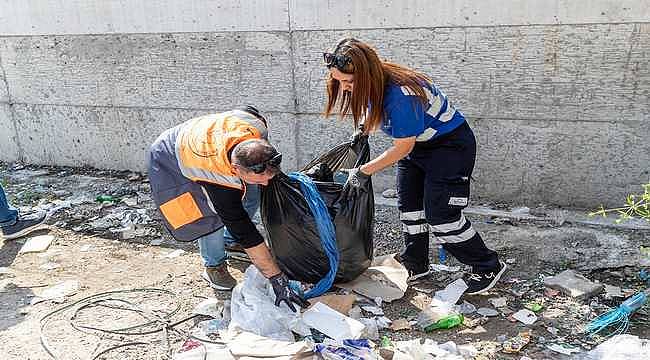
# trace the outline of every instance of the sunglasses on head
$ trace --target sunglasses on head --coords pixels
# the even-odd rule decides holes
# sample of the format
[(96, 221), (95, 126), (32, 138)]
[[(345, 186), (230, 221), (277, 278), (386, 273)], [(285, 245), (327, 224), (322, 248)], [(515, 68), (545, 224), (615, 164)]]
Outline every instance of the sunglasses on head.
[(328, 68), (335, 67), (340, 70), (343, 71), (346, 65), (347, 65), (353, 61), (348, 55), (337, 54), (325, 52), (323, 53), (323, 57), (325, 64)]
[(270, 158), (258, 164), (257, 164), (245, 167), (250, 170), (256, 174), (261, 174), (265, 172), (268, 166), (276, 167), (277, 168), (280, 164), (282, 160), (282, 155), (281, 153), (277, 153), (277, 154)]

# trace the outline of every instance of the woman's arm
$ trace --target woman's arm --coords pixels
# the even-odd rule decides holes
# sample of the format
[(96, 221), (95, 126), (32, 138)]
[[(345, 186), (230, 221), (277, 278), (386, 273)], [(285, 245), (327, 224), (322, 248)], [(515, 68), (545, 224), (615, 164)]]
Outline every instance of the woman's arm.
[(361, 166), (360, 171), (367, 175), (372, 175), (392, 165), (410, 153), (414, 146), (416, 141), (416, 136), (404, 138), (398, 138), (393, 140), (393, 145), (376, 158)]

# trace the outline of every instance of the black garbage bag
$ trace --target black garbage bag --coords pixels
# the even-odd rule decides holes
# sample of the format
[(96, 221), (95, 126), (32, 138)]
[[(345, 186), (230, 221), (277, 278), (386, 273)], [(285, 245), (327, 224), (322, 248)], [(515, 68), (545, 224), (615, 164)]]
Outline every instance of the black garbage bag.
[[(338, 170), (357, 167), (369, 161), (370, 153), (367, 135), (353, 146), (348, 142), (337, 146), (305, 166), (300, 172), (312, 178), (330, 213), (336, 232), (336, 240), (339, 252), (339, 262), (335, 282), (347, 282), (357, 277), (370, 266), (373, 254), (374, 199), (371, 180), (366, 189), (355, 198), (341, 198), (341, 191), (347, 177)], [(289, 278), (303, 282), (316, 283), (329, 272), (328, 258), (323, 249), (314, 217), (301, 191), (299, 182), (291, 179), (286, 174), (277, 174), (262, 191), (261, 210), (262, 220), (269, 235), (270, 248), (280, 268)]]

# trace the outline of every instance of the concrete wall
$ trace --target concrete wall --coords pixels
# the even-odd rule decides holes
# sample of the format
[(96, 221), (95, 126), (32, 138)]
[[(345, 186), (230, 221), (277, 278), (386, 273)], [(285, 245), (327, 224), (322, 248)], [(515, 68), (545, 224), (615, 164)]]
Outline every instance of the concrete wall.
[[(381, 56), (429, 73), (471, 120), (479, 142), (474, 194), (481, 199), (530, 204), (544, 203), (594, 207), (602, 202), (614, 204), (650, 177), (650, 2), (643, 0), (470, 1), (384, 0), (367, 1), (265, 0), (160, 0), (156, 1), (116, 0), (0, 0), (0, 160), (120, 169), (144, 169), (145, 149), (162, 130), (198, 114), (252, 102), (267, 113), (272, 123), (271, 138), (285, 154), (285, 167), (294, 169), (349, 135), (350, 125), (319, 116), (324, 100), (322, 52), (343, 36), (354, 36), (375, 45)], [(395, 186), (391, 169), (375, 178), (380, 187)], [(390, 143), (380, 134), (372, 140), (377, 153)]]

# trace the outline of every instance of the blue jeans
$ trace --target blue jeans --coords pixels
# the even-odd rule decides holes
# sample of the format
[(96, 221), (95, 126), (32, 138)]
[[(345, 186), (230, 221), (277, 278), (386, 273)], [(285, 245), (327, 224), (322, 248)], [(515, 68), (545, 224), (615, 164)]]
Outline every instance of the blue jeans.
[(7, 201), (4, 190), (0, 184), (0, 227), (12, 225), (15, 223), (18, 217), (18, 212), (15, 208), (10, 207)]
[[(200, 254), (206, 267), (211, 267), (221, 265), (226, 259), (225, 244), (231, 244), (236, 243), (236, 239), (232, 235), (225, 226), (220, 229), (212, 233), (203, 236), (198, 239)], [(246, 193), (243, 199), (243, 207), (252, 219), (258, 210), (260, 201), (260, 189), (259, 185), (247, 184), (246, 189)]]

